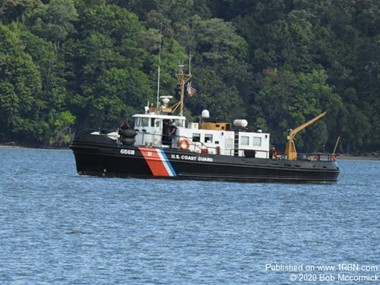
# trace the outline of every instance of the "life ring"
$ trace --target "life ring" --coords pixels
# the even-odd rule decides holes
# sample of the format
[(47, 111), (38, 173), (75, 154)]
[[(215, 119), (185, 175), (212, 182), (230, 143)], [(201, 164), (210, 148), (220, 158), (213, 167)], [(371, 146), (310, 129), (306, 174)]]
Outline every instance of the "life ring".
[(179, 146), (180, 150), (184, 151), (188, 150), (190, 146), (190, 142), (186, 139), (181, 139), (178, 143), (178, 148)]

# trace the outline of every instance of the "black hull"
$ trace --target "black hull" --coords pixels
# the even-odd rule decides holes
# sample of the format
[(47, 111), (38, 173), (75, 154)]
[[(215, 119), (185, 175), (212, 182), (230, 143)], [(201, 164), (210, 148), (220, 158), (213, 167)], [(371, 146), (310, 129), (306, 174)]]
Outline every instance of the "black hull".
[(86, 175), (106, 177), (118, 177), (186, 179), (235, 181), (242, 182), (284, 182), (307, 183), (336, 183), (338, 178), (339, 169), (334, 161), (319, 161), (299, 160), (295, 161), (239, 157), (218, 155), (200, 154), (165, 148), (140, 147), (119, 145), (107, 137), (99, 135), (77, 134), (70, 146), (74, 153), (76, 162), (77, 170), (80, 175)]

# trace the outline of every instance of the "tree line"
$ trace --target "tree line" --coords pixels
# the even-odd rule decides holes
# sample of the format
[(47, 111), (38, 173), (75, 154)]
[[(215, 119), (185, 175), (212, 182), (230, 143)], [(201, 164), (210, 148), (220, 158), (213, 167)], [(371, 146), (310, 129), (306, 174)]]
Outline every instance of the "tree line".
[(187, 64), (191, 52), (193, 86), (198, 90), (195, 96), (185, 98), (186, 117), (196, 120), (203, 109), (208, 109), (214, 120), (248, 119), (251, 128), (258, 126), (272, 134), (272, 145), (284, 150), (288, 129), (295, 128), (326, 110), (326, 117), (305, 130), (297, 138), (297, 146), (300, 151), (332, 150), (338, 137), (342, 139), (338, 152), (366, 152), (380, 150), (380, 2), (376, 0), (189, 0), (185, 1), (159, 0), (124, 1), (118, 0), (3, 0), (0, 4), (0, 143), (12, 142), (45, 146), (67, 146), (73, 132), (82, 128), (110, 128), (118, 125), (136, 112), (141, 112), (146, 102), (155, 102), (159, 56), (161, 72), (160, 83), (161, 95), (176, 95), (177, 81), (175, 77), (179, 64)]

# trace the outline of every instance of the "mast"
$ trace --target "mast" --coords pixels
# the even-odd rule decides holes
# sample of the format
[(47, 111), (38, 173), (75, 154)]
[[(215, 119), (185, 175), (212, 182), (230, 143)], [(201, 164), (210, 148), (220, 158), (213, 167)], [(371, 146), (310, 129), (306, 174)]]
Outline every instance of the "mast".
[(185, 87), (186, 83), (189, 82), (192, 77), (191, 73), (185, 74), (183, 70), (184, 66), (185, 65), (181, 64), (179, 66), (179, 72), (177, 75), (178, 82), (179, 86), (180, 104), (180, 116), (183, 116), (184, 101)]

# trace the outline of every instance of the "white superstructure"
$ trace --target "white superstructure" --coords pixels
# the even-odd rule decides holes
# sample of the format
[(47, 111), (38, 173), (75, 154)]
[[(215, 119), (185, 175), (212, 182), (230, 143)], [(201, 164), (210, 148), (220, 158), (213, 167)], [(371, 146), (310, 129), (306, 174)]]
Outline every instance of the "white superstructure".
[[(135, 140), (135, 146), (145, 146), (174, 148), (197, 153), (204, 153), (246, 157), (269, 158), (270, 142), (270, 134), (259, 132), (249, 132), (244, 128), (247, 125), (245, 120), (236, 120), (240, 123), (235, 122), (238, 126), (233, 130), (230, 129), (230, 124), (226, 123), (215, 123), (211, 122), (195, 123), (190, 123), (186, 126), (186, 117), (180, 116), (151, 113), (145, 114), (137, 114), (133, 116), (134, 122), (134, 129), (137, 133)], [(168, 127), (171, 124), (175, 126), (175, 133), (171, 136), (167, 135)]]

